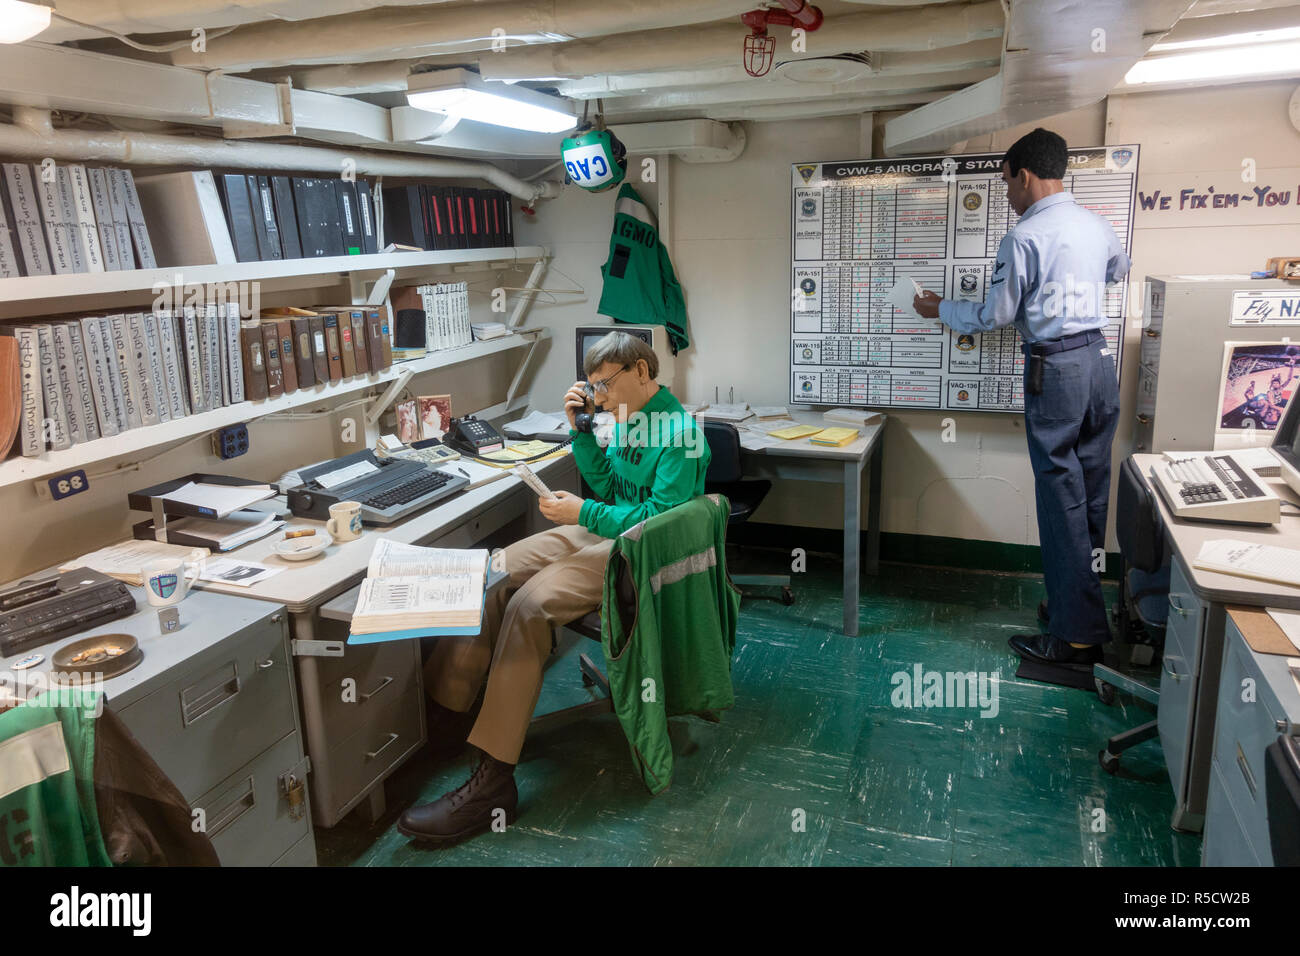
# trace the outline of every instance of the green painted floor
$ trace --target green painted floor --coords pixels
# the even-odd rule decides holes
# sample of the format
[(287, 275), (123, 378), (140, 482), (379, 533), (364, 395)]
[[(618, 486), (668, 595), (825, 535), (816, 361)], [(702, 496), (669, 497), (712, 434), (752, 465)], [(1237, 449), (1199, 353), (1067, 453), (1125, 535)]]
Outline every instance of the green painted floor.
[[(675, 779), (669, 791), (652, 798), (637, 779), (617, 719), (608, 714), (528, 739), (517, 773), (521, 816), (506, 833), (488, 833), (448, 850), (425, 850), (399, 834), (393, 825), (403, 807), (435, 798), (465, 779), (469, 756), (440, 765), (421, 754), (387, 781), (389, 813), (372, 827), (353, 817), (316, 835), (322, 865), (432, 866), (437, 865), (1198, 865), (1201, 840), (1169, 829), (1173, 795), (1156, 740), (1125, 754), (1117, 777), (1102, 771), (1096, 756), (1106, 737), (1150, 718), (1145, 706), (1122, 694), (1107, 708), (1093, 693), (1017, 680), (1007, 637), (1034, 627), (1042, 580), (1029, 576), (885, 564), (877, 578), (864, 578), (859, 637), (841, 634), (840, 562), (829, 556), (809, 555), (809, 572), (795, 577), (796, 605), (750, 597), (743, 602), (733, 672), (737, 706), (716, 725), (693, 718), (674, 719)], [(893, 707), (894, 675), (919, 665), (923, 671), (999, 673), (996, 716), (990, 707)], [(576, 661), (581, 650), (600, 657), (597, 644), (568, 645), (547, 673), (539, 714), (586, 700)], [(772, 571), (781, 559), (749, 552)], [(1153, 669), (1140, 673), (1151, 684), (1157, 680)]]

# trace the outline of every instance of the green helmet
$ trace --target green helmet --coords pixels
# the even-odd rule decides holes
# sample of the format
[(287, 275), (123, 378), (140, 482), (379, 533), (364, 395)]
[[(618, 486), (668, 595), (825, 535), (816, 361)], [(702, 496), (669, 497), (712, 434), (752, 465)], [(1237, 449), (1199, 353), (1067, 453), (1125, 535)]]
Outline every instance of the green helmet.
[(625, 146), (608, 130), (587, 127), (564, 139), (562, 143), (562, 159), (570, 179), (578, 186), (592, 192), (600, 192), (618, 185), (625, 178), (627, 165)]

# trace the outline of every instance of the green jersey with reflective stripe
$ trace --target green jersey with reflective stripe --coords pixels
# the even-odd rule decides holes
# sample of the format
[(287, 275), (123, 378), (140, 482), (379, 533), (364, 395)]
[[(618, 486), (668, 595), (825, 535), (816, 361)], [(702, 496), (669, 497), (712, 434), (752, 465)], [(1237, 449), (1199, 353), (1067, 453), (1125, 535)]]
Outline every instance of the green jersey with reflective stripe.
[(687, 333), (687, 318), (683, 295), (667, 252), (658, 236), (656, 218), (630, 184), (624, 183), (618, 194), (608, 260), (601, 268), (604, 284), (597, 312), (629, 324), (658, 324), (666, 328), (674, 354), (689, 345)]

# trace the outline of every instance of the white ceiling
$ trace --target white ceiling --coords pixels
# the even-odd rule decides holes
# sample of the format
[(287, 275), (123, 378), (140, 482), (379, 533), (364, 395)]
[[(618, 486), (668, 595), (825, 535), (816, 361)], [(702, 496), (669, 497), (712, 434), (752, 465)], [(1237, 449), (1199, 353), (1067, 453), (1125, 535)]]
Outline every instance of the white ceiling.
[[(582, 104), (601, 100), (611, 124), (689, 119), (730, 122), (918, 110), (898, 148), (908, 152), (962, 138), (985, 125), (1023, 121), (1099, 99), (1118, 83), (1129, 65), (1161, 38), (1236, 32), (1235, 24), (1300, 24), (1300, 0), (983, 0), (948, 2), (826, 0), (817, 4), (826, 16), (821, 28), (806, 35), (806, 48), (792, 51), (789, 27), (773, 27), (778, 65), (762, 79), (745, 74), (741, 46), (748, 31), (738, 17), (758, 0), (389, 0), (381, 5), (373, 0), (58, 0), (57, 14), (95, 28), (57, 21), (38, 41), (190, 72), (280, 83), (291, 80), (294, 89), (341, 96), (386, 109), (404, 104), (405, 77), (411, 70), (466, 66), (487, 78), (555, 92)], [(133, 49), (102, 31), (117, 31), (149, 45), (189, 39), (197, 27), (207, 32), (205, 48), (152, 53)], [(1087, 48), (1095, 23), (1106, 23), (1114, 35), (1108, 63)], [(0, 102), (7, 94), (0, 62)], [(141, 88), (130, 95), (146, 101), (150, 91)]]

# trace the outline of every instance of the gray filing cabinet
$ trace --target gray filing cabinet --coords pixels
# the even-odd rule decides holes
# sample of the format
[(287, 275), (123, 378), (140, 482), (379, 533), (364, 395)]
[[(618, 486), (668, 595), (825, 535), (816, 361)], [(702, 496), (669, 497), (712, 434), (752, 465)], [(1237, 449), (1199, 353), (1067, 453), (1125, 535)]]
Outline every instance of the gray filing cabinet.
[[(348, 646), (349, 624), (358, 579), (353, 578), (332, 589), (330, 600), (318, 607), (290, 616), (297, 649), (296, 667), (308, 753), (311, 757), (310, 791), (315, 825), (330, 828), (356, 807), (372, 821), (386, 810), (383, 781), (421, 747), (426, 738), (424, 694), (419, 640)], [(514, 521), (523, 519), (525, 534), (552, 525), (537, 516), (537, 495), (521, 484), (436, 534), (415, 543), (430, 547), (473, 548)], [(577, 491), (577, 469), (570, 456), (547, 472), (545, 479), (550, 488)], [(322, 642), (334, 646), (329, 656), (304, 652)], [(340, 600), (347, 609), (345, 616), (329, 616)], [(347, 686), (354, 699), (344, 700), (344, 680), (354, 681)]]
[(1200, 599), (1189, 584), (1189, 576), (1179, 555), (1173, 555), (1168, 599), (1170, 607), (1165, 639), (1157, 720), (1159, 735), (1175, 797), (1172, 825), (1177, 830), (1200, 831), (1203, 822), (1209, 782), (1216, 698), (1221, 664), (1224, 614), (1223, 607)]
[[(34, 649), (45, 659), (25, 674), (49, 673), (54, 653), (63, 645), (97, 634), (130, 634), (139, 642), (144, 658), (135, 668), (102, 684), (107, 702), (177, 787), (193, 809), (202, 809), (206, 828), (223, 865), (316, 865), (310, 805), (305, 788), (309, 766), (304, 751), (291, 665), (286, 612), (281, 607), (264, 602), (194, 590), (178, 607), (183, 627), (176, 633), (160, 634), (157, 611), (148, 605), (141, 588), (132, 588), (138, 606), (135, 614)], [(9, 670), (18, 656), (0, 659), (0, 670)]]
[(1250, 647), (1230, 612), (1227, 619), (1212, 759), (1212, 775), (1205, 820), (1201, 863), (1208, 866), (1272, 866), (1265, 786), (1265, 749), (1276, 739), (1285, 721), (1300, 722), (1300, 693), (1283, 656), (1257, 653)]
[[(1250, 293), (1281, 290), (1300, 296), (1300, 285), (1280, 280), (1253, 280), (1247, 277), (1193, 276), (1147, 276), (1148, 289), (1140, 347), (1134, 444), (1135, 452), (1192, 451), (1213, 449), (1221, 398), (1219, 390), (1226, 341), (1276, 341), (1288, 336), (1300, 338), (1300, 314), (1287, 324), (1247, 321), (1241, 316)], [(1234, 300), (1237, 304), (1238, 324), (1233, 324)]]

